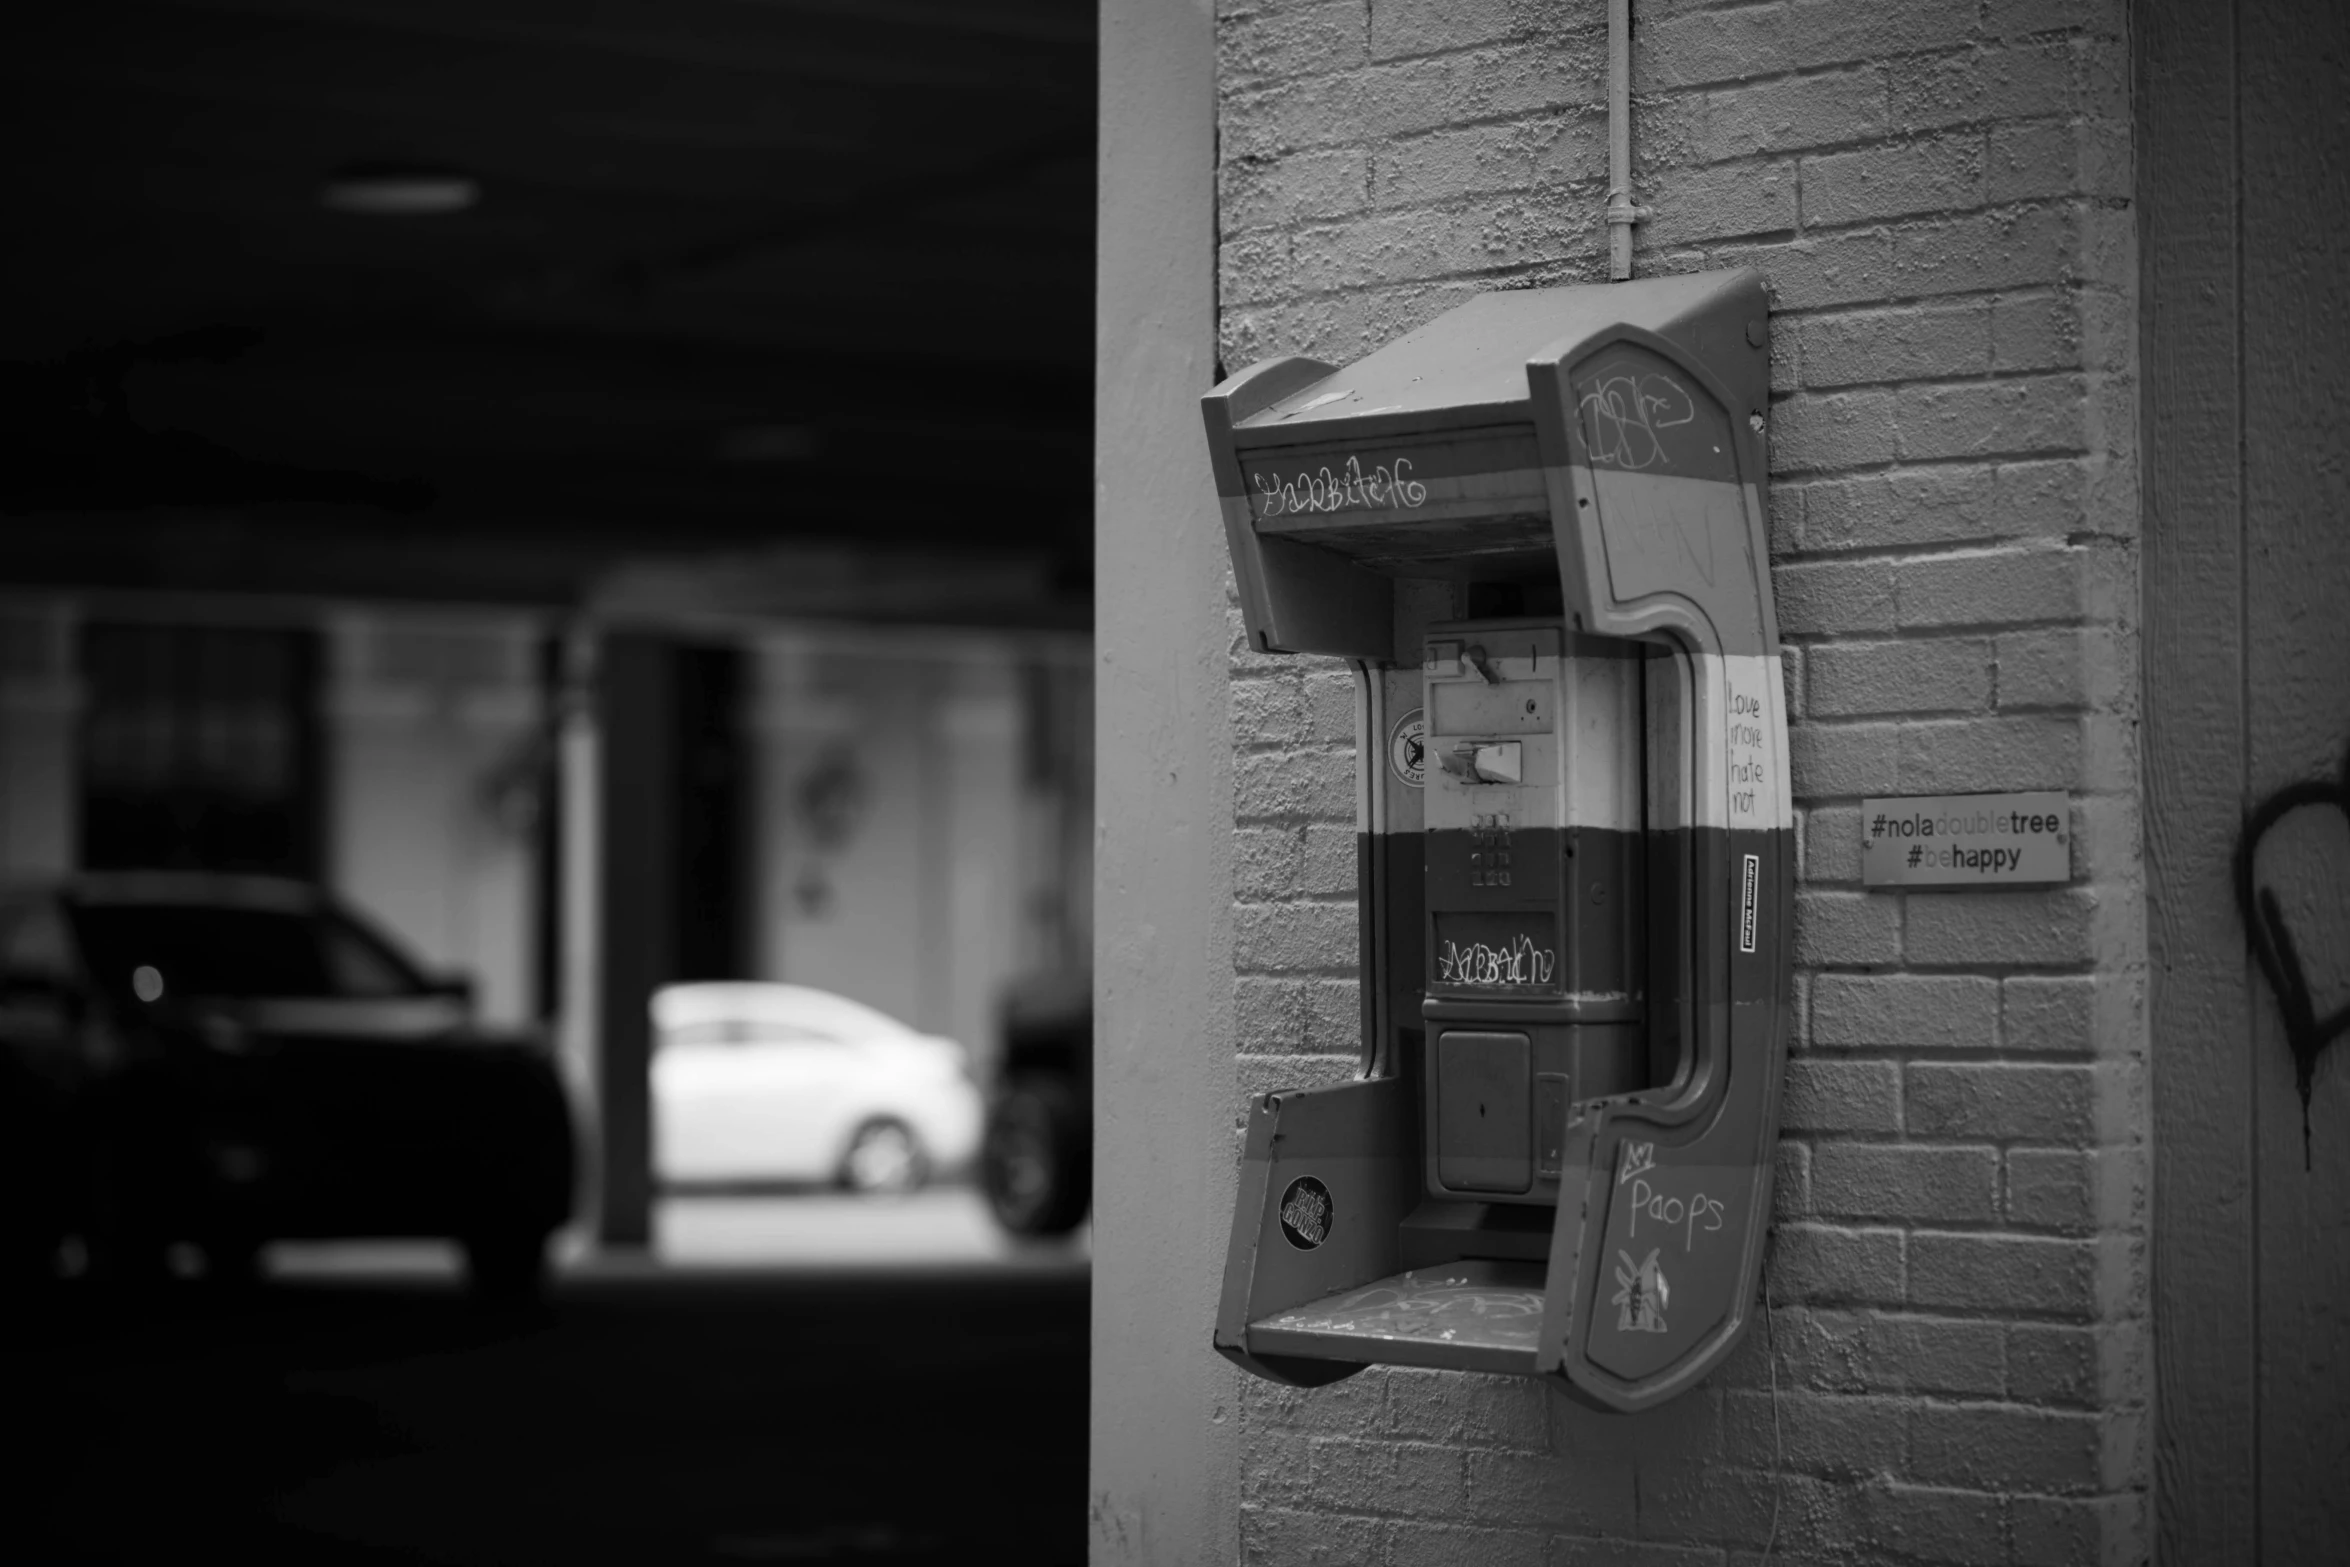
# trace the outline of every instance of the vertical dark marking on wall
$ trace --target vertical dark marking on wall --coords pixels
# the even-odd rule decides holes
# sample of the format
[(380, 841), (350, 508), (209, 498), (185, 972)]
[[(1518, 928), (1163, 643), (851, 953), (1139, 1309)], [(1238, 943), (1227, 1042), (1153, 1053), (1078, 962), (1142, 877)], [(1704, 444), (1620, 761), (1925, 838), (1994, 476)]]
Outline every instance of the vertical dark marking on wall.
[[(2236, 899), (2252, 951), (2278, 1004), (2294, 1066), (2301, 1106), (2305, 1172), (2311, 1168), (2310, 1110), (2315, 1066), (2329, 1042), (2350, 1029), (2350, 1003), (2321, 1019), (2317, 1014), (2317, 1001), (2303, 958), (2304, 942), (2296, 939), (2274, 888), (2257, 885), (2257, 852), (2263, 837), (2297, 809), (2333, 807), (2350, 827), (2350, 752), (2346, 752), (2340, 777), (2294, 784), (2270, 796), (2248, 817), (2236, 854), (2234, 868)], [(2348, 932), (2308, 932), (2321, 944), (2330, 933), (2339, 943)]]

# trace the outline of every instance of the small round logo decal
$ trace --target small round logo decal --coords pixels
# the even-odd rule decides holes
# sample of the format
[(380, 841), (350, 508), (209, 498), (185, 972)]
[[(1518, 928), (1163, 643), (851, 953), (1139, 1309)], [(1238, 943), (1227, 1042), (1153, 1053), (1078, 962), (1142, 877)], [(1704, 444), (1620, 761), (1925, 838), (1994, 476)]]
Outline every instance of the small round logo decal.
[(1334, 1218), (1333, 1202), (1327, 1189), (1317, 1178), (1306, 1176), (1293, 1181), (1285, 1192), (1280, 1209), (1281, 1230), (1289, 1243), (1300, 1249), (1313, 1249), (1323, 1244), (1330, 1234)]
[(1423, 788), (1425, 780), (1425, 726), (1422, 709), (1415, 708), (1404, 715), (1392, 729), (1389, 744), (1389, 759), (1396, 776), (1410, 788)]

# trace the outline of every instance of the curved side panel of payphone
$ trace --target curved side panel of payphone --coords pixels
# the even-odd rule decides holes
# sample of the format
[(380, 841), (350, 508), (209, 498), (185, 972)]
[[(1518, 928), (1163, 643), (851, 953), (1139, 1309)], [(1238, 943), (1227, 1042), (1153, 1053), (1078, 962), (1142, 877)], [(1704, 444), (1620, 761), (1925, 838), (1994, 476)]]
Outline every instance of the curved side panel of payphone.
[[(1763, 508), (1763, 379), (1734, 393), (1670, 340), (1626, 324), (1546, 351), (1528, 364), (1568, 614), (1588, 632), (1665, 643), (1672, 655), (1652, 663), (1651, 682), (1670, 669), (1681, 698), (1652, 719), (1653, 752), (1670, 775), (1650, 778), (1651, 890), (1681, 939), (1653, 942), (1652, 1020), (1677, 1038), (1676, 1059), (1654, 1088), (1585, 1102), (1569, 1123), (1536, 1368), (1563, 1378), (1580, 1399), (1619, 1411), (1650, 1407), (1686, 1389), (1726, 1358), (1750, 1318), (1767, 1234), (1790, 977), (1793, 859), (1784, 698)], [(1757, 278), (1753, 315), (1766, 309)]]

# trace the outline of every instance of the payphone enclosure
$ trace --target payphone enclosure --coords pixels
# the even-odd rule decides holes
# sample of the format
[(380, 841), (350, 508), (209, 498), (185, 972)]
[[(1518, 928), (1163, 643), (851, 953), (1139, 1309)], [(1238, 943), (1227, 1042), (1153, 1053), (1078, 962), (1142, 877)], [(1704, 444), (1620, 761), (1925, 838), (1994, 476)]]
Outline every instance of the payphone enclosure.
[(1551, 1375), (1597, 1406), (1636, 1411), (1685, 1391), (1728, 1355), (1751, 1315), (1767, 1227), (1790, 976), (1792, 851), (1783, 691), (1766, 533), (1767, 297), (1759, 273), (1735, 271), (1603, 285), (1484, 294), (1344, 369), (1293, 356), (1262, 363), (1220, 384), (1202, 403), (1247, 635), (1261, 652), (1340, 655), (1356, 669), (1363, 1071), (1350, 1083), (1267, 1094), (1252, 1106), (1215, 1344), (1257, 1374), (1311, 1386), (1381, 1363)]

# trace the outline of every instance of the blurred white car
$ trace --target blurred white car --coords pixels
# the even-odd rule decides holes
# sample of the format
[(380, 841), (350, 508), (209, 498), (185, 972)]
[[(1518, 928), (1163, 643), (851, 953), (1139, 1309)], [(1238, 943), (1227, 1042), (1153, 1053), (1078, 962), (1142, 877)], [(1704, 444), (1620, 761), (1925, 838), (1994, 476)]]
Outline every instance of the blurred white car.
[(954, 1040), (920, 1033), (859, 1002), (805, 986), (755, 982), (706, 982), (665, 986), (652, 997), (655, 1170), (660, 1181), (673, 1183), (832, 1182), (863, 1191), (910, 1191), (934, 1173), (967, 1164), (979, 1143), (984, 1110), (966, 1049)]

